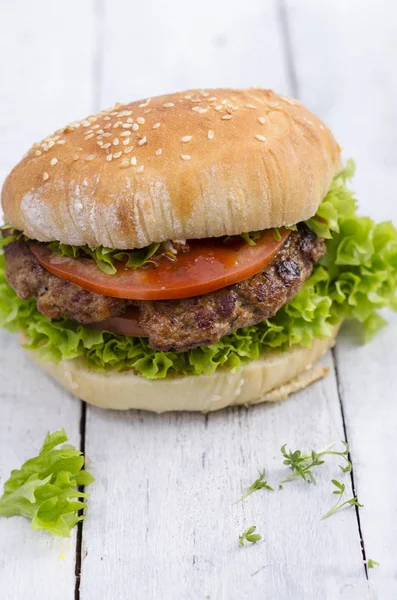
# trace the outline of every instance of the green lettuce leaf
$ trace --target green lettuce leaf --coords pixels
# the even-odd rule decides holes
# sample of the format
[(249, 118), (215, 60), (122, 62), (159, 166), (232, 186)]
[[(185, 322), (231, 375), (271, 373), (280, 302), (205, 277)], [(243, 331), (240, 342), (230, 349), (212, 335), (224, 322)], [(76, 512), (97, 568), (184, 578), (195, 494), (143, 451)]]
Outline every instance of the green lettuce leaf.
[(73, 258), (84, 257), (88, 257), (93, 259), (100, 270), (107, 274), (112, 275), (117, 272), (116, 263), (121, 260), (128, 268), (135, 268), (140, 267), (149, 262), (161, 245), (160, 243), (153, 243), (145, 248), (134, 250), (125, 250), (121, 251), (117, 249), (107, 248), (102, 246), (95, 248), (91, 248), (87, 246), (75, 246), (63, 244), (56, 241), (48, 243), (48, 247), (55, 253), (61, 256), (65, 256)]
[(31, 527), (36, 530), (45, 530), (56, 536), (69, 537), (71, 529), (85, 517), (77, 513), (88, 506), (85, 501), (78, 500), (87, 498), (88, 494), (78, 490), (78, 486), (86, 486), (93, 482), (94, 478), (87, 471), (83, 470), (84, 458), (81, 452), (68, 444), (55, 448), (68, 440), (66, 432), (62, 430), (47, 435), (39, 455), (25, 462), (19, 470), (13, 470), (10, 477), (4, 485), (4, 493), (0, 500), (0, 516), (22, 516), (31, 520)]
[(386, 323), (377, 310), (387, 307), (397, 310), (396, 290), (397, 286), (397, 231), (390, 222), (375, 224), (371, 219), (357, 215), (354, 194), (346, 186), (346, 181), (353, 175), (354, 165), (349, 161), (345, 170), (335, 178), (315, 217), (306, 222), (314, 231), (327, 239), (327, 253), (316, 266), (299, 293), (273, 317), (255, 326), (241, 329), (214, 344), (183, 352), (158, 352), (150, 348), (145, 338), (128, 337), (105, 332), (92, 331), (65, 319), (52, 321), (37, 311), (35, 300), (21, 301), (4, 279), (4, 257), (0, 256), (0, 325), (14, 331), (23, 331), (26, 340), (25, 346), (40, 353), (42, 358), (56, 362), (65, 359), (83, 358), (94, 369), (99, 371), (132, 369), (150, 380), (181, 375), (210, 375), (220, 368), (236, 369), (271, 349), (287, 349), (294, 345), (310, 346), (314, 338), (329, 338), (335, 325), (343, 319), (355, 319), (362, 324), (365, 341)]

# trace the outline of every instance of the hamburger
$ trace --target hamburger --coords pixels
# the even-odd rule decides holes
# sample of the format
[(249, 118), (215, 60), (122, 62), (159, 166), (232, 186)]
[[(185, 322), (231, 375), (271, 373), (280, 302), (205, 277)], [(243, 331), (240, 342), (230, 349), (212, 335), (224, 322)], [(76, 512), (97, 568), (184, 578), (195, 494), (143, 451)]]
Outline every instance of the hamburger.
[(397, 307), (397, 232), (391, 223), (374, 224), (371, 219), (357, 215), (354, 195), (346, 185), (353, 173), (353, 163), (341, 164), (340, 149), (327, 126), (297, 101), (263, 89), (212, 89), (177, 93), (116, 106), (67, 125), (33, 146), (5, 180), (1, 196), (4, 215), (0, 269), (0, 325), (20, 333), (22, 344), (40, 366), (79, 398), (96, 405), (113, 409), (182, 410), (210, 411), (231, 405), (281, 399), (325, 374), (316, 362), (331, 345), (344, 318), (361, 322), (366, 339), (385, 323), (377, 310), (386, 306)]

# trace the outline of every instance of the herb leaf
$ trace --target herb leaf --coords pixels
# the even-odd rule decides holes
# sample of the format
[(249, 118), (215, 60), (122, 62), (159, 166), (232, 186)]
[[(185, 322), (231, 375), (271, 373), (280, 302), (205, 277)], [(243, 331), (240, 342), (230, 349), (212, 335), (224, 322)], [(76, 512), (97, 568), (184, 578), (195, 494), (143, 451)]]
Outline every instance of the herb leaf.
[(82, 470), (84, 458), (81, 452), (69, 444), (65, 444), (56, 450), (56, 446), (68, 440), (66, 432), (62, 430), (47, 435), (39, 455), (25, 462), (19, 470), (13, 470), (10, 477), (4, 485), (4, 493), (0, 500), (0, 516), (10, 517), (18, 515), (30, 519), (32, 528), (36, 530), (46, 530), (56, 536), (69, 537), (71, 529), (85, 517), (77, 512), (86, 508), (87, 504), (79, 498), (88, 498), (88, 494), (82, 492), (77, 489), (79, 485), (88, 485), (95, 480), (87, 471)]
[(368, 568), (373, 568), (380, 565), (380, 563), (372, 559), (368, 559), (367, 564)]
[(292, 474), (280, 481), (280, 485), (289, 482), (298, 477), (300, 477), (305, 481), (316, 484), (315, 476), (313, 475), (312, 468), (324, 464), (325, 461), (320, 459), (325, 456), (332, 455), (341, 456), (345, 462), (345, 466), (339, 465), (343, 472), (351, 472), (351, 463), (348, 457), (349, 453), (349, 447), (347, 443), (343, 441), (344, 451), (336, 451), (331, 449), (335, 446), (335, 441), (322, 450), (318, 451), (313, 450), (309, 453), (303, 455), (300, 450), (290, 451), (287, 452), (285, 443), (281, 448), (281, 452), (284, 458), (283, 463), (291, 468)]
[(262, 539), (261, 535), (257, 533), (255, 533), (256, 529), (256, 526), (252, 526), (245, 530), (239, 537), (239, 542), (241, 546), (244, 546), (246, 541), (254, 544), (255, 543)]
[(266, 480), (264, 480), (265, 474), (265, 470), (261, 471), (263, 472), (259, 472), (259, 477), (248, 487), (243, 489), (243, 494), (235, 503), (241, 502), (254, 492), (264, 488), (270, 491), (274, 491), (274, 489), (268, 484)]
[(353, 506), (362, 507), (363, 505), (358, 502), (357, 497), (353, 497), (343, 502), (342, 502), (345, 492), (345, 485), (337, 480), (332, 479), (332, 482), (336, 488), (332, 493), (340, 497), (337, 502), (326, 514), (321, 517), (321, 521), (325, 519), (332, 515), (343, 507), (348, 505)]

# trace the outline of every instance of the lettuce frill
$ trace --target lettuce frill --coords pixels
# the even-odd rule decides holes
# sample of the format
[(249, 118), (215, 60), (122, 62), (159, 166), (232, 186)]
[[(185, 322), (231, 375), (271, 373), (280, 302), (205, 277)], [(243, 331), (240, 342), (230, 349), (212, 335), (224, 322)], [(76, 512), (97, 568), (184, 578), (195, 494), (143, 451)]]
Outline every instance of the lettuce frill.
[(364, 339), (368, 340), (385, 322), (377, 311), (387, 306), (397, 311), (397, 231), (391, 222), (375, 224), (370, 218), (356, 215), (357, 206), (353, 192), (345, 185), (354, 173), (353, 163), (349, 162), (345, 170), (335, 178), (327, 195), (319, 207), (315, 216), (307, 222), (308, 226), (327, 241), (327, 254), (316, 265), (311, 276), (303, 286), (300, 292), (273, 317), (255, 326), (240, 329), (217, 343), (182, 352), (159, 352), (150, 348), (145, 338), (129, 337), (90, 330), (67, 319), (51, 320), (39, 312), (33, 299), (26, 301), (19, 299), (5, 280), (5, 257), (0, 255), (0, 325), (12, 331), (23, 332), (27, 349), (38, 351), (42, 359), (58, 362), (63, 359), (85, 358), (91, 368), (101, 371), (132, 369), (150, 380), (181, 375), (210, 375), (220, 368), (236, 369), (271, 349), (285, 350), (295, 345), (310, 346), (314, 338), (325, 338), (330, 336), (335, 325), (343, 319), (355, 319), (362, 324)]

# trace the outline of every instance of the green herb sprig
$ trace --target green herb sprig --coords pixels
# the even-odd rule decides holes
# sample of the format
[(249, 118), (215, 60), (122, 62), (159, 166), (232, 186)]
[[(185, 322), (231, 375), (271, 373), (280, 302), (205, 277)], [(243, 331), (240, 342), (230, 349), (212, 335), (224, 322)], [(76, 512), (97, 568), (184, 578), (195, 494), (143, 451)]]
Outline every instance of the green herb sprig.
[(261, 489), (266, 489), (270, 491), (274, 491), (274, 487), (273, 489), (264, 478), (265, 476), (265, 470), (261, 471), (263, 472), (259, 472), (259, 477), (248, 487), (243, 489), (243, 494), (235, 503), (241, 502), (253, 493)]
[(336, 488), (332, 493), (339, 496), (337, 503), (324, 515), (320, 518), (323, 520), (329, 517), (338, 511), (342, 508), (347, 505), (352, 506), (362, 507), (363, 505), (359, 503), (356, 496), (353, 497), (343, 502), (342, 503), (345, 492), (345, 485), (337, 480), (333, 479), (332, 482)]
[(326, 456), (333, 455), (342, 457), (345, 461), (346, 465), (339, 465), (343, 472), (347, 473), (351, 472), (352, 465), (349, 459), (349, 447), (347, 443), (343, 441), (344, 451), (336, 451), (331, 449), (335, 446), (335, 441), (327, 447), (319, 451), (312, 450), (310, 453), (304, 454), (299, 450), (291, 451), (286, 451), (286, 444), (282, 445), (281, 452), (284, 458), (283, 464), (290, 467), (292, 474), (279, 481), (281, 486), (286, 483), (300, 477), (305, 481), (316, 484), (315, 476), (313, 475), (312, 468), (321, 465), (325, 462), (322, 458)]
[(261, 534), (255, 533), (256, 529), (256, 526), (251, 526), (239, 536), (239, 542), (241, 546), (245, 546), (245, 541), (255, 544), (256, 543), (262, 539), (262, 538)]
[(367, 564), (368, 568), (375, 568), (375, 566), (379, 566), (380, 564), (380, 563), (372, 559), (368, 559)]

